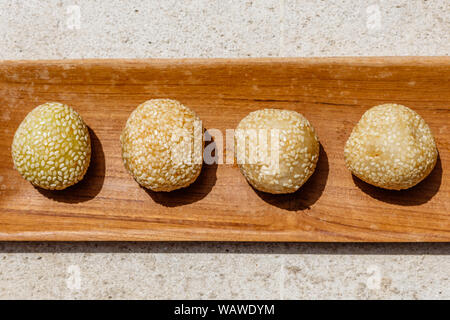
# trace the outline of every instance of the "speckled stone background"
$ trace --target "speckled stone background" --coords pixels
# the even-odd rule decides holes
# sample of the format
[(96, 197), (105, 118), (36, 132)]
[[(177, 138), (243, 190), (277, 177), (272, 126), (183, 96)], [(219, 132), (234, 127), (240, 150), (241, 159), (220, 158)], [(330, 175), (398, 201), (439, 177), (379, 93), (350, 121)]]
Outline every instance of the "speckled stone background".
[[(345, 55), (448, 55), (450, 51), (450, 0), (423, 1), (413, 0), (353, 0), (331, 1), (299, 0), (232, 1), (228, 0), (177, 1), (153, 0), (126, 1), (112, 0), (16, 1), (0, 0), (0, 59), (123, 58), (168, 57), (340, 56)], [(0, 243), (0, 298), (13, 299), (61, 298), (114, 299), (136, 298), (152, 299), (185, 298), (244, 299), (248, 298), (263, 299), (388, 298), (437, 299), (450, 298), (450, 244), (378, 244), (168, 243)]]

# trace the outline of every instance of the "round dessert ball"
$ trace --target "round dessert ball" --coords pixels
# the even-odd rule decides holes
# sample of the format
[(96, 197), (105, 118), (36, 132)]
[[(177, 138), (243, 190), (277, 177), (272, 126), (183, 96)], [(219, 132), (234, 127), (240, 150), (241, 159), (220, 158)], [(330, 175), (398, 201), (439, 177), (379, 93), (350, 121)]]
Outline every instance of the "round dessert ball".
[(365, 112), (361, 119), (354, 128), (345, 146), (344, 154), (346, 166), (355, 176), (368, 183), (381, 188), (397, 190), (410, 188), (424, 179), (432, 170), (436, 164), (438, 152), (430, 129), (422, 117), (412, 110), (404, 106), (395, 104), (383, 104), (372, 108)]
[(145, 102), (139, 106), (132, 112), (120, 137), (123, 161), (126, 169), (141, 186), (156, 191), (170, 191), (188, 186), (194, 182), (199, 175), (202, 167), (203, 141), (203, 128), (199, 117), (190, 109), (177, 101), (168, 99), (154, 99)]
[(61, 103), (53, 102), (40, 105), (31, 111), (22, 122), (15, 133), (12, 145), (12, 156), (15, 167), (22, 176), (36, 186), (51, 190), (61, 190), (77, 183), (83, 178), (89, 166), (91, 154), (91, 143), (88, 129), (79, 114), (70, 107)]
[(235, 134), (236, 159), (242, 173), (250, 184), (256, 189), (260, 191), (275, 194), (292, 193), (298, 190), (314, 172), (319, 156), (319, 141), (312, 126), (304, 116), (294, 111), (274, 109), (264, 109), (252, 112), (242, 119), (238, 125)]

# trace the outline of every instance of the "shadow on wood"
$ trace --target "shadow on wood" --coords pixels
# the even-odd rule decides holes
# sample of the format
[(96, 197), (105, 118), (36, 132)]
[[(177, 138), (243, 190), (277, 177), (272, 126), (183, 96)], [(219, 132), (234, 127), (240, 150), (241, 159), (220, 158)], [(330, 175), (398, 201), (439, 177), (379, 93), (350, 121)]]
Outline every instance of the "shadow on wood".
[(217, 178), (216, 179), (217, 164), (209, 165), (204, 164), (201, 173), (194, 183), (187, 187), (169, 192), (156, 192), (142, 187), (146, 192), (155, 202), (167, 207), (174, 207), (181, 206), (193, 203), (202, 199), (211, 191), (216, 182)]
[(104, 182), (105, 174), (105, 158), (101, 142), (91, 128), (88, 128), (91, 141), (91, 159), (89, 167), (83, 179), (76, 184), (63, 190), (48, 190), (37, 187), (36, 188), (41, 194), (48, 198), (59, 202), (74, 203), (84, 202), (93, 199), (101, 190)]
[[(169, 192), (157, 192), (144, 188), (143, 188), (154, 201), (166, 207), (175, 207), (190, 204), (203, 199), (212, 189), (216, 182), (217, 178), (216, 174), (217, 168), (217, 162), (210, 165), (203, 163), (202, 170), (196, 181), (187, 187)], [(210, 141), (205, 143), (205, 148), (210, 144), (216, 143), (210, 137)], [(214, 158), (217, 155), (213, 154)]]
[(289, 211), (295, 211), (308, 209), (321, 197), (327, 181), (329, 170), (328, 158), (324, 148), (320, 145), (319, 159), (315, 170), (313, 174), (301, 188), (295, 192), (290, 194), (273, 194), (262, 192), (255, 190), (258, 196), (265, 201), (270, 204)]
[(369, 184), (352, 175), (355, 185), (361, 190), (373, 198), (377, 199), (377, 200), (393, 204), (405, 206), (412, 206), (424, 204), (430, 200), (439, 190), (442, 179), (442, 168), (440, 156), (438, 156), (435, 167), (428, 177), (415, 186), (409, 189), (399, 191), (383, 189)]

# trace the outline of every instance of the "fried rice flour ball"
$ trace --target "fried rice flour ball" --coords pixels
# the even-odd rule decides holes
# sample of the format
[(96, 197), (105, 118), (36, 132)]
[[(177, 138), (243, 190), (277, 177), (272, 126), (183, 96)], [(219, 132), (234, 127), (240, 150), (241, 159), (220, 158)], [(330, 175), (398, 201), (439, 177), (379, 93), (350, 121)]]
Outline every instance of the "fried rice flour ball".
[(64, 104), (56, 102), (51, 102), (38, 106), (29, 113), (22, 122), (15, 133), (12, 145), (12, 156), (15, 167), (22, 176), (36, 186), (51, 190), (61, 190), (77, 183), (83, 178), (89, 166), (91, 154), (91, 143), (88, 129), (79, 114), (70, 107)]
[(123, 161), (126, 169), (141, 186), (156, 191), (170, 191), (188, 186), (194, 182), (200, 174), (202, 166), (203, 140), (203, 128), (199, 117), (190, 109), (177, 101), (168, 99), (154, 99), (143, 103), (132, 112), (120, 137)]
[(345, 146), (344, 154), (346, 166), (355, 176), (368, 183), (381, 188), (397, 190), (410, 188), (417, 184), (430, 174), (436, 164), (438, 153), (434, 139), (429, 127), (421, 116), (409, 108), (396, 104), (383, 104), (372, 108), (365, 112), (360, 120), (354, 128)]
[(238, 125), (235, 134), (235, 141), (236, 157), (240, 170), (250, 184), (257, 190), (274, 194), (292, 193), (298, 190), (314, 172), (319, 156), (319, 141), (312, 126), (304, 116), (294, 111), (274, 109), (264, 109), (252, 112), (243, 119)]

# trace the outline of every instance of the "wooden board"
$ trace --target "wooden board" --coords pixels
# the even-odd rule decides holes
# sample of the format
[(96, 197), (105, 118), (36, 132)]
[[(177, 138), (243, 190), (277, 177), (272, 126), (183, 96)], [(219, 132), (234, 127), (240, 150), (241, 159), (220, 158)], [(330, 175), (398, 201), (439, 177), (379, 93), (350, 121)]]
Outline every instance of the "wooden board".
[[(194, 240), (239, 241), (450, 241), (450, 156), (449, 145), (450, 123), (450, 57), (347, 58), (279, 59), (97, 60), (62, 61), (3, 61), (0, 66), (0, 240)], [(179, 100), (197, 112), (207, 129), (233, 129), (243, 117), (251, 111), (263, 108), (284, 108), (299, 111), (308, 118), (317, 131), (322, 147), (317, 171), (297, 193), (290, 195), (272, 195), (255, 192), (246, 182), (235, 164), (206, 165), (197, 181), (188, 188), (170, 193), (154, 193), (140, 188), (125, 170), (121, 160), (119, 136), (129, 114), (139, 104), (149, 99), (167, 97)], [(430, 126), (435, 137), (440, 155), (436, 168), (426, 180), (410, 190), (398, 192), (375, 188), (353, 177), (344, 165), (343, 148), (352, 128), (368, 107), (389, 102), (404, 104), (416, 110)], [(93, 145), (93, 159), (85, 179), (79, 184), (64, 191), (44, 191), (31, 186), (13, 169), (10, 147), (15, 130), (29, 111), (46, 101), (59, 101), (73, 106), (82, 116), (90, 128)]]

